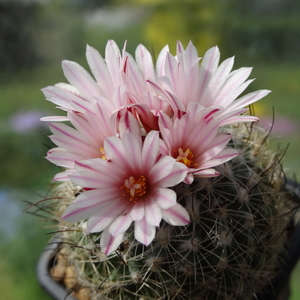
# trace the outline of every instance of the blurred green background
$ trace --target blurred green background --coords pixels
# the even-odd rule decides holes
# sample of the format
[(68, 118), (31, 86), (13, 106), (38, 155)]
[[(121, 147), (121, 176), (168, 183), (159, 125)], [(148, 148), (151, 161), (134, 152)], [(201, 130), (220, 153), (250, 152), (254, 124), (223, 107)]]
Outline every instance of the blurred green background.
[[(260, 117), (262, 126), (270, 126), (273, 109), (275, 113), (275, 124), (273, 130), (274, 146), (283, 148), (289, 145), (284, 164), (288, 177), (300, 176), (299, 152), (300, 138), (299, 132), (300, 84), (300, 1), (296, 0), (133, 0), (126, 1), (94, 0), (0, 0), (0, 159), (1, 163), (0, 183), (0, 282), (2, 299), (15, 300), (50, 299), (38, 285), (35, 275), (36, 262), (48, 240), (51, 229), (43, 229), (45, 224), (42, 219), (23, 212), (27, 205), (26, 201), (34, 202), (45, 198), (53, 175), (59, 170), (44, 159), (46, 152), (52, 145), (48, 138), (49, 132), (47, 126), (38, 121), (41, 116), (62, 113), (56, 110), (52, 104), (45, 101), (40, 89), (64, 80), (60, 64), (63, 59), (74, 60), (87, 67), (85, 59), (85, 47), (87, 43), (96, 48), (103, 54), (105, 45), (108, 39), (113, 39), (122, 47), (125, 40), (128, 40), (127, 50), (133, 54), (137, 44), (142, 43), (156, 55), (164, 45), (168, 44), (174, 54), (176, 40), (181, 40), (185, 47), (191, 39), (196, 46), (201, 57), (208, 48), (219, 44), (222, 61), (232, 55), (236, 56), (235, 67), (254, 66), (251, 78), (257, 78), (251, 85), (248, 92), (262, 88), (270, 89), (274, 92), (254, 106), (255, 113)], [(300, 264), (293, 273), (291, 300), (300, 299)]]

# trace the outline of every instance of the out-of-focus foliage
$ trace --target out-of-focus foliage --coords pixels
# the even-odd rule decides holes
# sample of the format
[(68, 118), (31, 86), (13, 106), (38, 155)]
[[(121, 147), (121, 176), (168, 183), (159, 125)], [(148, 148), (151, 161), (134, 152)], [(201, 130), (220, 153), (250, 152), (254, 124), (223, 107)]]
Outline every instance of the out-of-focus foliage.
[[(185, 45), (191, 39), (201, 54), (207, 48), (218, 44), (225, 56), (236, 55), (243, 60), (248, 58), (272, 61), (279, 59), (290, 60), (299, 60), (298, 50), (300, 46), (300, 24), (299, 20), (300, 2), (296, 0), (255, 0), (251, 1), (229, 0), (156, 0), (129, 0), (130, 5), (144, 6), (148, 13), (148, 17), (145, 21), (146, 26), (145, 36), (148, 41), (156, 50), (167, 44), (173, 43), (176, 39), (181, 40)], [(115, 4), (124, 5), (122, 0), (114, 0)]]
[(154, 46), (157, 50), (162, 48), (167, 43), (169, 44), (172, 50), (174, 50), (175, 41), (178, 40), (182, 41), (186, 45), (191, 39), (201, 54), (210, 47), (218, 43), (219, 37), (219, 31), (214, 21), (218, 8), (215, 4), (215, 1), (207, 1), (203, 0), (195, 1), (188, 1), (183, 4), (182, 1), (173, 1), (172, 5), (166, 0), (164, 2), (159, 4), (153, 8), (153, 12), (151, 13), (146, 21), (146, 26), (145, 35), (149, 43)]
[(37, 54), (35, 50), (33, 39), (33, 28), (34, 24), (37, 19), (37, 6), (34, 4), (19, 3), (14, 1), (0, 1), (0, 69), (2, 73), (5, 71), (15, 71), (21, 68), (29, 68), (37, 64)]
[(287, 60), (292, 61), (299, 60), (300, 38), (300, 23), (299, 19), (300, 7), (300, 2), (296, 0), (267, 0), (263, 1), (257, 0), (250, 1), (228, 0), (224, 0), (224, 13), (220, 18), (221, 38), (220, 45), (225, 51), (225, 55), (239, 55), (242, 59), (249, 57), (252, 59), (259, 59), (264, 61)]

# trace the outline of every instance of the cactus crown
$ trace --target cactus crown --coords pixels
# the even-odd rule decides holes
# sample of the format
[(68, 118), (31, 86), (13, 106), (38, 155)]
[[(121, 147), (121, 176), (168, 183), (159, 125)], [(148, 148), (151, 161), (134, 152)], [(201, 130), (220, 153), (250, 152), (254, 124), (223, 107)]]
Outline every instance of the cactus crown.
[(284, 187), (284, 175), (280, 162), (281, 152), (269, 149), (268, 133), (256, 126), (238, 125), (230, 128), (233, 134), (231, 144), (242, 153), (232, 160), (216, 168), (221, 175), (214, 178), (198, 178), (190, 185), (182, 183), (174, 187), (179, 203), (185, 207), (189, 213), (191, 221), (187, 226), (173, 226), (162, 221), (153, 242), (147, 247), (134, 240), (134, 227), (130, 228), (118, 249), (107, 257), (99, 250), (99, 234), (87, 234), (85, 221), (70, 224), (60, 219), (65, 209), (80, 192), (81, 188), (69, 182), (62, 183), (55, 187), (53, 198), (47, 209), (55, 223), (61, 236), (60, 256), (65, 257), (62, 264), (58, 258), (53, 270), (61, 265), (72, 265), (72, 276), (77, 278), (66, 286), (76, 292), (75, 296), (79, 299), (199, 299), (207, 300), (253, 299), (274, 277), (282, 259), (282, 255), (287, 237), (287, 228), (291, 220), (294, 205)]

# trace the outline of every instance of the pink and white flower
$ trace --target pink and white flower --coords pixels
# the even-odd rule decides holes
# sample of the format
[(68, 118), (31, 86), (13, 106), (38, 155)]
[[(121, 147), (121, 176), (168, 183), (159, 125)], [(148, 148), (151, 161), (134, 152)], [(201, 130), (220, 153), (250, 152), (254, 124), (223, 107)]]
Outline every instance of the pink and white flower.
[[(115, 250), (122, 241), (128, 228), (134, 223), (134, 235), (137, 240), (147, 246), (154, 238), (156, 228), (162, 220), (175, 226), (189, 224), (189, 214), (177, 201), (175, 192), (171, 188), (180, 183), (192, 183), (195, 177), (211, 177), (219, 175), (214, 168), (240, 154), (234, 149), (226, 147), (232, 135), (220, 132), (220, 127), (233, 123), (257, 121), (257, 117), (242, 115), (249, 105), (269, 94), (269, 90), (260, 90), (238, 98), (252, 81), (247, 79), (251, 72), (251, 68), (241, 68), (232, 72), (234, 58), (229, 58), (219, 65), (220, 53), (218, 48), (214, 47), (206, 52), (201, 62), (195, 47), (191, 42), (185, 50), (178, 41), (176, 56), (170, 55), (167, 45), (161, 50), (155, 66), (149, 51), (142, 44), (137, 47), (134, 59), (123, 47), (121, 51), (113, 40), (106, 44), (105, 59), (93, 48), (87, 45), (86, 56), (92, 75), (77, 63), (69, 61), (63, 61), (63, 70), (68, 83), (60, 83), (43, 89), (46, 99), (56, 104), (58, 108), (66, 112), (66, 116), (43, 117), (42, 121), (48, 121), (53, 134), (50, 139), (59, 147), (49, 150), (47, 159), (66, 170), (55, 176), (54, 180), (63, 181), (69, 180), (83, 187), (84, 192), (68, 207), (63, 216), (65, 220), (72, 222), (87, 220), (88, 232), (101, 232), (100, 245), (104, 253), (108, 254)], [(71, 126), (60, 122), (69, 121)]]
[(169, 102), (173, 110), (175, 116), (181, 116), (186, 110), (189, 102), (196, 102), (207, 108), (212, 107), (220, 109), (217, 115), (222, 116), (222, 121), (219, 126), (233, 123), (257, 121), (259, 119), (253, 116), (239, 115), (248, 110), (247, 106), (259, 100), (268, 94), (270, 90), (261, 90), (245, 95), (238, 99), (237, 98), (248, 86), (254, 80), (247, 80), (251, 72), (252, 68), (245, 67), (232, 71), (234, 61), (234, 57), (228, 58), (219, 65), (220, 52), (217, 46), (210, 49), (206, 52), (202, 60), (201, 64), (199, 64), (200, 59), (194, 45), (190, 42), (185, 50), (179, 41), (177, 45), (176, 57), (167, 52), (164, 67), (163, 76), (160, 77), (161, 83), (151, 80), (147, 80), (161, 97)]
[(62, 218), (73, 223), (88, 218), (87, 225), (89, 232), (102, 232), (100, 243), (103, 253), (108, 254), (117, 249), (130, 225), (134, 222), (134, 237), (147, 247), (155, 237), (155, 229), (160, 223), (162, 219), (173, 226), (189, 224), (189, 216), (187, 212), (176, 200), (176, 193), (168, 187), (173, 187), (183, 181), (187, 174), (187, 167), (170, 156), (161, 157), (159, 150), (159, 132), (155, 131), (148, 133), (144, 141), (127, 130), (121, 137), (107, 137), (104, 142), (104, 148), (107, 159), (96, 158), (77, 162), (75, 167), (77, 172), (69, 176), (72, 181), (86, 189), (67, 209)]
[(226, 147), (232, 135), (226, 133), (219, 133), (219, 120), (213, 117), (218, 113), (218, 109), (208, 108), (204, 108), (199, 104), (191, 101), (187, 106), (187, 112), (180, 118), (174, 118), (174, 122), (167, 114), (161, 113), (159, 120), (159, 126), (162, 138), (165, 143), (161, 145), (161, 150), (164, 155), (169, 155), (173, 157), (178, 161), (186, 165), (190, 169), (185, 180), (186, 183), (192, 183), (194, 176), (203, 177), (213, 177), (219, 175), (213, 167), (217, 166), (237, 156), (239, 152), (232, 148)]
[(117, 121), (115, 116), (109, 116), (103, 108), (98, 104), (94, 105), (92, 110), (87, 109), (82, 113), (71, 111), (68, 112), (67, 116), (68, 120), (72, 123), (73, 127), (57, 122), (48, 124), (53, 134), (50, 138), (58, 147), (48, 151), (47, 159), (57, 165), (66, 168), (66, 171), (57, 174), (54, 178), (54, 180), (61, 181), (69, 180), (69, 174), (75, 172), (74, 166), (76, 161), (100, 157), (105, 155), (103, 148), (105, 138), (111, 136), (116, 136), (117, 134), (116, 129)]
[[(159, 111), (170, 112), (171, 110), (169, 103), (158, 96), (147, 82), (147, 79), (156, 80), (162, 73), (164, 62), (168, 48), (166, 47), (162, 50), (154, 67), (150, 53), (143, 45), (139, 45), (136, 50), (135, 60), (130, 54), (125, 51), (126, 42), (122, 51), (118, 47), (114, 41), (109, 40), (105, 48), (105, 60), (97, 50), (87, 45), (86, 54), (87, 60), (93, 76), (92, 76), (81, 66), (77, 63), (72, 61), (63, 61), (62, 66), (65, 76), (69, 83), (59, 83), (53, 86), (48, 86), (42, 90), (47, 100), (51, 101), (61, 109), (67, 111), (81, 111), (81, 107), (98, 103), (105, 108), (110, 115), (118, 111), (127, 106), (135, 108), (141, 115), (139, 120), (143, 122), (151, 129), (151, 127), (157, 127), (157, 122), (154, 117)], [(66, 117), (46, 117), (42, 120), (52, 122), (69, 120)]]

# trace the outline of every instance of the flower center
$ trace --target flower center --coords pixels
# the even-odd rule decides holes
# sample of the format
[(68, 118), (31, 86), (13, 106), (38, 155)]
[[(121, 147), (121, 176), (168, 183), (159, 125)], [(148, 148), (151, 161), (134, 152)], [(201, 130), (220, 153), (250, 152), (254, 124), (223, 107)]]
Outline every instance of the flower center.
[(176, 153), (178, 153), (178, 155), (176, 159), (177, 162), (180, 162), (186, 165), (188, 168), (197, 166), (198, 165), (194, 163), (193, 159), (193, 155), (192, 151), (188, 148), (186, 150), (181, 148), (177, 149), (179, 150), (175, 150)]
[(145, 176), (141, 175), (137, 180), (132, 176), (129, 177), (129, 179), (126, 179), (123, 186), (121, 188), (125, 190), (126, 193), (122, 195), (126, 196), (129, 196), (129, 200), (134, 202), (135, 203), (137, 202), (139, 198), (146, 194), (148, 191), (148, 184), (146, 180)]

